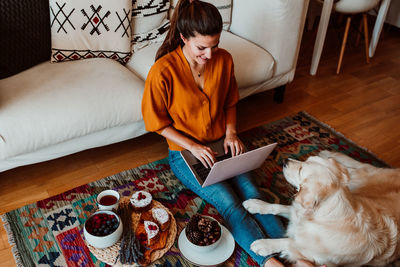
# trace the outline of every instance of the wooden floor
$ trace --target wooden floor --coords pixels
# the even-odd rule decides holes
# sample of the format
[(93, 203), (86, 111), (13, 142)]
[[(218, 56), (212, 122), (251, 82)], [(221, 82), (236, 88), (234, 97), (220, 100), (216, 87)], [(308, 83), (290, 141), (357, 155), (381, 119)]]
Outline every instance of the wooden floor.
[[(317, 76), (309, 76), (311, 57), (315, 35), (311, 32), (306, 32), (303, 39), (295, 79), (287, 88), (284, 103), (278, 105), (272, 101), (273, 92), (269, 91), (244, 99), (238, 105), (238, 127), (241, 131), (276, 120), (299, 111), (305, 111), (331, 126), (355, 142), (371, 151), (394, 167), (400, 167), (400, 30), (395, 28), (385, 27), (375, 54), (370, 63), (366, 65), (363, 46), (355, 47), (349, 39), (340, 75), (335, 75), (340, 46), (340, 38), (333, 29), (329, 29)], [(0, 214), (57, 194), (78, 186), (167, 156), (167, 146), (165, 141), (154, 133), (109, 146), (93, 149), (43, 163), (18, 168), (0, 173)], [(0, 226), (0, 266), (15, 266), (4, 228)]]

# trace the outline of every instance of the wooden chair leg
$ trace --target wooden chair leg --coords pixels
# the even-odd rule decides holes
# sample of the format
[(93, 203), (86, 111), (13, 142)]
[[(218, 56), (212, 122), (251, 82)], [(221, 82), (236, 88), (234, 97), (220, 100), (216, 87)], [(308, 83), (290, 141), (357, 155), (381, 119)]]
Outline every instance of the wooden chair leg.
[(349, 16), (347, 19), (345, 30), (344, 36), (343, 38), (341, 50), (338, 64), (336, 73), (339, 74), (342, 62), (343, 57), (346, 44), (351, 21), (351, 17)]
[(369, 42), (368, 33), (368, 29), (367, 14), (365, 13), (363, 14), (364, 28), (364, 34), (365, 44), (366, 58), (366, 62), (369, 63)]

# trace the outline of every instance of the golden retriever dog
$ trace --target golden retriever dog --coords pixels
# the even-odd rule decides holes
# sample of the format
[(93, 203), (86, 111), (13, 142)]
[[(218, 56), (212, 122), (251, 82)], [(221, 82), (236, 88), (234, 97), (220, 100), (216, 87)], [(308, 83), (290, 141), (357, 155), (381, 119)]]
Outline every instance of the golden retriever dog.
[(400, 253), (400, 169), (378, 168), (368, 164), (361, 163), (343, 154), (329, 151), (321, 151), (318, 156), (312, 156), (303, 162), (290, 159), (283, 165), (283, 173), (287, 181), (297, 189), (297, 193), (291, 205), (270, 204), (256, 199), (251, 199), (243, 202), (243, 206), (251, 213), (270, 214), (282, 215), (288, 218), (289, 222), (285, 238), (255, 240), (250, 247), (256, 253), (264, 256), (280, 252), (282, 256), (293, 262), (302, 259), (308, 260), (317, 264), (326, 264), (330, 266), (359, 266), (363, 265), (382, 266), (398, 258)]

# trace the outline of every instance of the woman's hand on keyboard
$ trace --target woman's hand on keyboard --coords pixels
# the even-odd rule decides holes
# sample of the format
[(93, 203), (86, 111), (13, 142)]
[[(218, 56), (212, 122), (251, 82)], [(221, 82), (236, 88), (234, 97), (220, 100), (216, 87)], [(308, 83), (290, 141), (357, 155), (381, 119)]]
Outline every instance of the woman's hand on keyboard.
[(233, 157), (240, 154), (243, 153), (245, 148), (242, 142), (235, 133), (230, 133), (225, 136), (224, 145), (225, 154), (229, 152), (229, 148)]
[(218, 153), (213, 151), (212, 149), (206, 146), (196, 143), (189, 148), (189, 150), (203, 165), (207, 168), (211, 168), (215, 162), (216, 160), (215, 155), (219, 154)]

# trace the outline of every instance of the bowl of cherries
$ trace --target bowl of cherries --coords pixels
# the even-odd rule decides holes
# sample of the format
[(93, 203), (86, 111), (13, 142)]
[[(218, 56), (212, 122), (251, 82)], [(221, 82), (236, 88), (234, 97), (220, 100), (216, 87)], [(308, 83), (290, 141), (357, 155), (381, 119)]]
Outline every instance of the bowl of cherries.
[(122, 234), (123, 228), (122, 222), (117, 214), (111, 211), (97, 211), (90, 216), (87, 220), (84, 225), (84, 236), (87, 242), (94, 247), (99, 248), (105, 248), (111, 246), (117, 242), (120, 238)]

